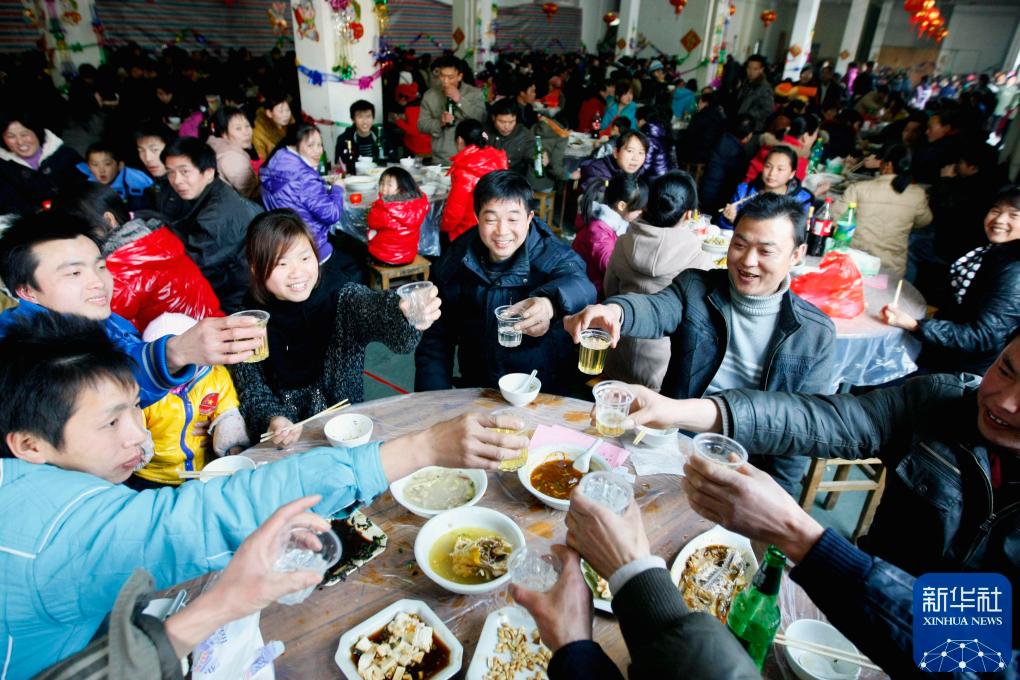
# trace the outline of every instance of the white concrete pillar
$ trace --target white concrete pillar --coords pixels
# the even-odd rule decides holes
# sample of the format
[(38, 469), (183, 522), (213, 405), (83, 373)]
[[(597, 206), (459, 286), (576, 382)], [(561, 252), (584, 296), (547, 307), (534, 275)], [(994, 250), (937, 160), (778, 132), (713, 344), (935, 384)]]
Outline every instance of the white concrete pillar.
[(452, 31), (455, 35), (458, 28), (464, 33), (464, 40), (456, 48), (455, 55), (463, 59), (468, 51), (475, 44), (477, 4), (474, 0), (452, 0)]
[(589, 53), (597, 53), (596, 46), (603, 38), (607, 28), (602, 19), (605, 14), (614, 9), (614, 4), (609, 0), (588, 0), (580, 4), (582, 12), (582, 42)]
[[(83, 64), (99, 65), (103, 57), (93, 25), (94, 15), (94, 0), (79, 0), (77, 9), (73, 10), (58, 3), (41, 3), (46, 14), (43, 34), (47, 49), (52, 51), (54, 67), (51, 75), (58, 86), (62, 85), (66, 75), (72, 74)], [(55, 18), (63, 35), (61, 40), (51, 29)]]
[(476, 72), (481, 69), (487, 60), (493, 59), (492, 50), (495, 43), (495, 33), (493, 25), (494, 15), (493, 2), (489, 0), (476, 0), (476, 10), (474, 50), (472, 66)]
[(638, 30), (641, 0), (621, 0), (619, 12), (620, 22), (618, 29), (618, 42), (621, 38), (626, 43), (622, 49), (617, 45), (615, 53), (617, 57), (633, 55), (638, 36)]
[[(845, 73), (849, 63), (855, 59), (862, 34), (866, 16), (870, 4), (869, 0), (852, 0), (850, 9), (840, 45), (840, 49), (835, 72)], [(847, 54), (846, 58), (842, 57), (843, 52)]]
[(1016, 71), (1020, 66), (1020, 23), (1016, 28), (1002, 68), (1003, 71)]
[[(362, 3), (361, 23), (364, 29), (362, 37), (348, 48), (350, 62), (354, 69), (353, 82), (337, 82), (333, 70), (337, 62), (338, 37), (332, 10), (327, 0), (314, 0), (318, 42), (299, 36), (296, 21), (294, 26), (296, 57), (299, 65), (323, 74), (322, 84), (316, 86), (308, 76), (298, 72), (298, 76), (303, 112), (314, 119), (332, 121), (332, 124), (319, 123), (327, 156), (332, 159), (336, 138), (351, 122), (349, 107), (355, 100), (364, 99), (375, 105), (377, 125), (382, 123), (382, 78), (375, 77), (368, 81), (378, 70), (371, 52), (379, 49), (379, 36), (378, 21), (370, 3)], [(365, 79), (366, 89), (361, 89), (357, 79)]]
[(893, 0), (885, 0), (881, 8), (868, 56), (867, 61), (876, 61), (883, 45), (885, 40), (885, 34), (889, 24), (894, 6)]
[(718, 59), (720, 51), (725, 43), (727, 52), (732, 51), (732, 27), (727, 31), (727, 25), (730, 0), (710, 0), (703, 24), (698, 28), (704, 38), (696, 51), (699, 64), (707, 59), (709, 63), (699, 69), (695, 75), (701, 87), (708, 86), (717, 75), (719, 67), (723, 60)]
[[(807, 63), (809, 59), (815, 24), (821, 0), (799, 0), (789, 41), (789, 47), (785, 55), (784, 78), (798, 79), (801, 68)], [(799, 53), (795, 55), (789, 50), (799, 47)]]

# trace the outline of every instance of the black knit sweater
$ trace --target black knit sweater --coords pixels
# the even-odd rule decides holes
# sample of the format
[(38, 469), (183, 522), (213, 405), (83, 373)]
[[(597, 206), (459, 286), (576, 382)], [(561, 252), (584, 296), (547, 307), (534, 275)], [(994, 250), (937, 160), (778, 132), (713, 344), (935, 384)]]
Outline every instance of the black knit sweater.
[(374, 291), (360, 284), (348, 284), (334, 291), (317, 289), (306, 302), (294, 303), (275, 300), (269, 304), (258, 306), (271, 313), (268, 330), (270, 357), (263, 362), (238, 364), (230, 367), (241, 405), (241, 411), (253, 441), (266, 429), (271, 418), (282, 415), (295, 423), (345, 398), (354, 403), (363, 401), (363, 374), (366, 346), (373, 341), (383, 342), (392, 352), (413, 353), (422, 335), (410, 325), (398, 306), (399, 299), (394, 291)]

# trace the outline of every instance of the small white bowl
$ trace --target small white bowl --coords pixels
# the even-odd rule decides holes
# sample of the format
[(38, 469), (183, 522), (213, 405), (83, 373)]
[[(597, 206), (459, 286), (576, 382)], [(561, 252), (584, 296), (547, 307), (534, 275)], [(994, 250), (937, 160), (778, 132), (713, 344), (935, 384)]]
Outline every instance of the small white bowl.
[(340, 414), (330, 419), (324, 426), (324, 434), (332, 446), (343, 448), (357, 447), (368, 443), (371, 437), (373, 429), (373, 422), (367, 415), (353, 414)]
[[(643, 427), (645, 434), (641, 442), (651, 447), (665, 446), (674, 441), (678, 433), (678, 428), (656, 429), (657, 428)], [(635, 438), (641, 429), (635, 431)]]
[(521, 407), (526, 405), (535, 400), (541, 390), (541, 382), (536, 376), (531, 382), (533, 389), (529, 391), (517, 391), (520, 386), (527, 378), (529, 374), (523, 373), (511, 373), (503, 376), (499, 379), (498, 384), (500, 392), (504, 399), (515, 406)]
[[(428, 519), (446, 511), (429, 509), (415, 504), (406, 498), (404, 492), (405, 488), (412, 478), (427, 471), (443, 469), (437, 466), (430, 466), (421, 469), (412, 474), (392, 482), (389, 488), (395, 500), (408, 511), (420, 517)], [(488, 478), (485, 470), (475, 469), (455, 469), (471, 479), (475, 486), (475, 495), (467, 502), (459, 507), (467, 507), (475, 505), (483, 496), (487, 488)]]
[(209, 473), (228, 473), (232, 475), (238, 472), (246, 470), (254, 470), (256, 466), (255, 462), (251, 459), (242, 455), (233, 455), (219, 458), (212, 461), (205, 465), (200, 474), (199, 480), (205, 483), (222, 476), (222, 474), (206, 474)]
[[(518, 477), (523, 486), (534, 496), (551, 508), (562, 511), (567, 511), (570, 504), (569, 500), (557, 499), (537, 491), (531, 483), (531, 474), (537, 466), (545, 462), (550, 455), (557, 452), (562, 452), (571, 461), (586, 452), (588, 447), (571, 444), (553, 444), (529, 449), (527, 462), (518, 471)], [(611, 470), (609, 463), (601, 456), (595, 453), (590, 460), (590, 471)]]
[(445, 680), (455, 675), (460, 669), (463, 663), (463, 646), (444, 623), (431, 609), (426, 603), (420, 600), (400, 599), (343, 634), (340, 638), (334, 661), (349, 680), (359, 680), (361, 676), (351, 658), (351, 650), (362, 636), (369, 636), (379, 631), (395, 618), (398, 613), (403, 612), (416, 615), (434, 630), (435, 634), (446, 646), (451, 651), (448, 665), (431, 676), (431, 680)]
[(479, 584), (459, 584), (444, 578), (435, 572), (429, 564), (429, 554), (436, 541), (450, 531), (460, 528), (480, 528), (500, 534), (511, 544), (513, 552), (525, 547), (525, 537), (518, 525), (509, 517), (492, 509), (474, 506), (448, 510), (437, 515), (424, 524), (419, 531), (415, 540), (414, 549), (415, 560), (429, 579), (448, 591), (460, 594), (473, 595), (492, 591), (503, 587), (510, 579), (509, 572), (487, 583)]
[(399, 160), (400, 166), (407, 170), (411, 170), (415, 167), (416, 159), (415, 157), (406, 157)]
[[(827, 658), (821, 655), (783, 645), (783, 653), (790, 667), (796, 676), (802, 680), (854, 680), (860, 676), (861, 667), (850, 662)], [(783, 634), (789, 639), (808, 642), (858, 654), (860, 653), (856, 646), (832, 625), (816, 619), (799, 619), (788, 626)]]

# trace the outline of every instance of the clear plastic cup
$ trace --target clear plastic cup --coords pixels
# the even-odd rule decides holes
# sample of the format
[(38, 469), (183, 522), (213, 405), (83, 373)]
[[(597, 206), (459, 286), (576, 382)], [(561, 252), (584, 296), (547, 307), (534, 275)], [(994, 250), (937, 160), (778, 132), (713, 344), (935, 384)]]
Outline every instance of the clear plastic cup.
[[(311, 571), (323, 574), (340, 560), (342, 553), (342, 545), (338, 536), (331, 530), (317, 532), (306, 527), (294, 527), (287, 533), (282, 541), (281, 551), (274, 565), (274, 569), (279, 572)], [(311, 586), (305, 589), (287, 594), (277, 600), (280, 604), (293, 605), (301, 603), (309, 596), (316, 586)]]
[(605, 471), (595, 471), (583, 476), (577, 488), (576, 493), (580, 493), (590, 499), (607, 507), (617, 514), (623, 515), (634, 498), (633, 485), (620, 475)]
[(702, 457), (714, 463), (729, 467), (737, 467), (748, 461), (748, 454), (745, 448), (738, 442), (721, 434), (709, 433), (700, 433), (693, 438), (693, 448), (694, 454)]
[(606, 359), (611, 342), (611, 337), (609, 333), (601, 329), (586, 329), (580, 333), (580, 344), (578, 366), (578, 370), (588, 375), (600, 375), (604, 370)]
[(408, 322), (413, 326), (421, 325), (427, 322), (425, 315), (425, 310), (431, 300), (431, 291), (434, 286), (430, 281), (421, 281), (405, 284), (397, 288), (397, 294), (403, 300), (407, 300), (409, 304), (409, 311)]
[[(270, 314), (263, 310), (243, 310), (230, 315), (233, 316), (243, 316), (255, 318), (257, 322), (256, 328), (266, 329), (270, 318)], [(268, 358), (269, 354), (268, 338), (263, 331), (262, 342), (261, 346), (256, 349), (251, 357), (245, 360), (245, 363), (253, 363), (260, 362)], [(243, 338), (239, 340), (245, 340), (248, 338)]]
[(618, 381), (602, 381), (592, 388), (596, 406), (596, 429), (601, 436), (616, 437), (623, 435), (625, 431), (623, 423), (629, 415), (630, 409), (634, 396), (625, 383)]
[(534, 546), (527, 546), (514, 552), (510, 559), (508, 569), (511, 576), (511, 582), (521, 587), (539, 592), (548, 592), (556, 584), (563, 567), (561, 560), (554, 554)]
[[(521, 421), (523, 425), (519, 428), (505, 427), (494, 427), (489, 429), (499, 432), (516, 435), (524, 437), (528, 437), (530, 431), (533, 427), (533, 423), (522, 409), (514, 408), (501, 408), (491, 412), (492, 417), (501, 416), (511, 416)], [(498, 468), (503, 471), (516, 471), (527, 462), (528, 454), (528, 446), (520, 450), (520, 455), (515, 458), (501, 461)]]
[(497, 319), (498, 335), (498, 341), (501, 346), (510, 348), (517, 347), (522, 343), (523, 332), (514, 328), (519, 322), (523, 321), (523, 316), (515, 312), (511, 312), (512, 305), (507, 305), (496, 308), (495, 313)]

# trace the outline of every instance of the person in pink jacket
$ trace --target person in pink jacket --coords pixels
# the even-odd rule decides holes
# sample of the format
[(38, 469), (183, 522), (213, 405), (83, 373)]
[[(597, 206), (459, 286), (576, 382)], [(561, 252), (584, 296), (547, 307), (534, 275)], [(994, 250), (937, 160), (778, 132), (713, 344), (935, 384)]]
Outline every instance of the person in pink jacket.
[(643, 180), (632, 174), (620, 173), (610, 179), (591, 183), (583, 196), (581, 209), (586, 223), (577, 233), (572, 245), (573, 250), (578, 253), (585, 262), (588, 277), (595, 286), (599, 300), (604, 298), (603, 279), (618, 238), (641, 213), (648, 201), (648, 186)]

